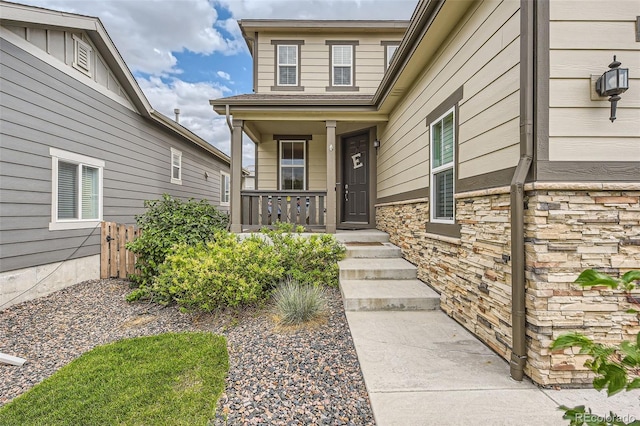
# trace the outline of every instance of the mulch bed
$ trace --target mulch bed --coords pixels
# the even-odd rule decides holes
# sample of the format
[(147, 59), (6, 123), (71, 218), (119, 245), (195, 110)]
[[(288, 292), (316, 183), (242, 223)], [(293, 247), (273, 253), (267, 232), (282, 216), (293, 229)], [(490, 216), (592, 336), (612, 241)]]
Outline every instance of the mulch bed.
[(292, 425), (325, 424), (339, 425), (346, 424), (361, 425), (374, 424), (368, 397), (345, 316), (339, 291), (333, 288), (329, 292), (329, 311), (327, 319), (299, 329), (283, 329), (276, 326), (268, 309), (247, 309), (243, 311), (201, 315), (180, 313), (177, 308), (144, 303), (129, 304), (124, 299), (130, 288), (127, 282), (119, 280), (95, 280), (78, 284), (39, 299), (19, 304), (0, 312), (0, 352), (28, 359), (22, 367), (0, 365), (0, 405), (5, 404), (51, 375), (59, 368), (96, 346), (124, 338), (174, 331), (209, 331), (227, 336), (230, 361), (230, 368), (225, 392), (218, 404), (217, 424), (281, 424)]

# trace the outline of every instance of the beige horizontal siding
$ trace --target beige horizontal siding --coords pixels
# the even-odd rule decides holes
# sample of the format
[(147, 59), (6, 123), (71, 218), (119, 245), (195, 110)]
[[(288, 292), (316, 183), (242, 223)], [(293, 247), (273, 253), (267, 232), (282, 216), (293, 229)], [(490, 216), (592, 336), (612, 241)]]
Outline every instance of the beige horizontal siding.
[[(550, 148), (550, 156), (558, 161), (575, 161), (575, 152), (581, 152), (581, 161), (630, 161), (635, 158), (636, 161), (640, 161), (640, 137), (618, 138), (612, 141), (602, 138), (585, 136), (587, 137), (558, 137), (554, 138), (554, 143)], [(624, 157), (620, 157), (620, 152), (635, 153), (635, 157), (630, 156)], [(588, 150), (583, 149), (586, 144), (590, 147)]]
[(581, 0), (553, 0), (550, 4), (550, 17), (552, 21), (560, 21), (569, 19), (575, 21), (609, 21), (613, 20), (618, 21), (625, 20), (638, 14), (638, 0), (616, 0), (615, 3), (609, 1), (610, 5), (596, 0), (591, 0), (587, 1)]
[(462, 85), (464, 94), (459, 109), (459, 132), (458, 139), (461, 158), (458, 173), (460, 179), (514, 166), (517, 162), (519, 149), (519, 126), (514, 126), (513, 121), (517, 122), (519, 107), (519, 2), (484, 1), (474, 6), (451, 32), (411, 90), (391, 113), (389, 123), (382, 131), (382, 143), (378, 158), (378, 198), (429, 186), (429, 127), (424, 118)]
[(276, 190), (278, 186), (277, 179), (277, 167), (278, 163), (277, 158), (277, 142), (275, 142), (270, 135), (257, 145), (257, 156), (259, 176), (258, 177), (258, 189), (263, 190)]
[[(550, 79), (550, 91), (553, 95), (550, 100), (550, 106), (559, 108), (566, 107), (592, 108), (596, 107), (605, 108), (609, 108), (610, 104), (607, 97), (603, 97), (596, 100), (591, 100), (591, 79), (588, 78), (576, 79)], [(618, 109), (636, 108), (640, 108), (640, 96), (634, 96), (633, 90), (621, 95), (622, 100), (618, 102)], [(640, 87), (640, 78), (630, 79), (629, 87)]]
[(304, 87), (304, 93), (326, 93), (326, 87), (330, 85), (330, 73), (329, 52), (330, 46), (325, 45), (327, 40), (359, 41), (355, 49), (355, 84), (359, 88), (358, 93), (374, 93), (378, 86), (384, 73), (385, 65), (384, 61), (385, 47), (381, 45), (380, 41), (400, 40), (403, 33), (382, 33), (378, 34), (352, 33), (341, 36), (315, 33), (303, 33), (298, 36), (281, 33), (266, 33), (260, 34), (257, 52), (258, 64), (258, 93), (278, 93), (271, 89), (275, 82), (275, 49), (271, 42), (273, 40), (304, 40), (305, 44), (301, 46), (300, 62), (301, 70), (300, 85)]
[[(598, 143), (611, 143), (619, 137), (640, 137), (640, 108), (630, 108), (618, 110), (617, 118), (614, 124), (608, 121), (610, 110), (608, 104), (600, 108), (552, 108), (549, 125), (550, 135), (564, 137), (571, 137), (575, 136), (607, 138)], [(575, 155), (580, 155), (591, 147), (586, 145)], [(626, 153), (620, 153), (623, 159)]]
[[(549, 161), (640, 161), (640, 92), (632, 88), (640, 86), (640, 44), (635, 40), (636, 26), (636, 17), (640, 15), (640, 2), (633, 0), (619, 0), (606, 5), (600, 2), (550, 1), (550, 57)], [(621, 95), (622, 99), (618, 104), (617, 121), (609, 123), (610, 105), (606, 98), (591, 99), (593, 90), (591, 75), (600, 76), (613, 59), (613, 54), (630, 71), (630, 90)]]
[(308, 189), (322, 191), (326, 190), (327, 165), (326, 154), (326, 135), (313, 135), (313, 139), (309, 142), (308, 157), (307, 164), (309, 168), (308, 173), (309, 184), (308, 182)]

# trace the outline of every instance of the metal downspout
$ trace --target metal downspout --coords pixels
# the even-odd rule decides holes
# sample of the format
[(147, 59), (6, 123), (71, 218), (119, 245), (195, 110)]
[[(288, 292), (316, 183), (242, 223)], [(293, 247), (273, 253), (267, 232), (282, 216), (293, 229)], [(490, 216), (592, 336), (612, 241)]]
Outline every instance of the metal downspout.
[(230, 107), (227, 103), (227, 105), (225, 105), (226, 119), (227, 124), (231, 133), (233, 132), (233, 129), (232, 124), (230, 118)]
[(512, 322), (512, 352), (510, 364), (510, 375), (514, 380), (522, 381), (527, 357), (526, 332), (526, 278), (525, 273), (526, 263), (524, 239), (524, 185), (533, 160), (533, 132), (535, 100), (534, 95), (534, 81), (535, 54), (534, 31), (535, 3), (527, 0), (521, 0), (521, 45), (520, 78), (521, 82), (520, 91), (520, 149), (521, 155), (512, 179), (510, 189), (511, 228)]

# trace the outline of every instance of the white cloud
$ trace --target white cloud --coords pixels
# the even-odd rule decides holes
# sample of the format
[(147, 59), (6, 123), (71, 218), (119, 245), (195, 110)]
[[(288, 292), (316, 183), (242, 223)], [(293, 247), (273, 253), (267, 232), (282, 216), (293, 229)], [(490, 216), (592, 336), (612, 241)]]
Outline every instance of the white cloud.
[[(99, 17), (131, 70), (154, 75), (176, 74), (182, 72), (173, 53), (187, 50), (196, 53), (207, 55), (218, 52), (227, 55), (235, 54), (244, 50), (242, 39), (237, 39), (239, 31), (232, 29), (228, 20), (219, 21), (217, 11), (208, 0), (138, 0), (134, 1), (114, 0), (88, 1), (66, 0), (21, 0), (26, 3), (52, 9)], [(216, 27), (221, 28), (232, 35), (225, 37)]]
[(223, 71), (218, 71), (217, 74), (219, 77), (230, 82), (231, 78), (230, 74)]
[(417, 3), (417, 0), (217, 0), (223, 5), (230, 10), (236, 19), (265, 19), (269, 18), (278, 19), (409, 19)]
[(204, 82), (190, 83), (174, 78), (166, 81), (158, 77), (143, 78), (139, 77), (137, 81), (154, 109), (170, 118), (174, 119), (174, 108), (180, 108), (179, 122), (184, 126), (224, 152), (229, 154), (229, 132), (224, 118), (216, 115), (209, 104), (209, 100), (222, 97), (231, 92), (227, 87)]

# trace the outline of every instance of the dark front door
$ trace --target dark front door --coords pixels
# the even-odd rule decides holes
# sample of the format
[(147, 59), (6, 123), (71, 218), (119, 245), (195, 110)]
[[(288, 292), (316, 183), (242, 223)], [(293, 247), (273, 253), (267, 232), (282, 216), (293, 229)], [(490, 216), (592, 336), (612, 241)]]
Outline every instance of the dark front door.
[(351, 222), (368, 223), (369, 218), (369, 132), (349, 137), (343, 140), (343, 178), (344, 182), (342, 198), (343, 206), (343, 222)]

